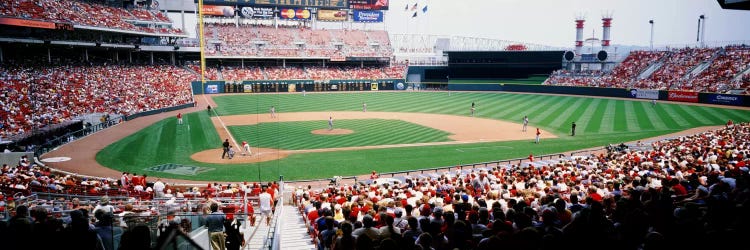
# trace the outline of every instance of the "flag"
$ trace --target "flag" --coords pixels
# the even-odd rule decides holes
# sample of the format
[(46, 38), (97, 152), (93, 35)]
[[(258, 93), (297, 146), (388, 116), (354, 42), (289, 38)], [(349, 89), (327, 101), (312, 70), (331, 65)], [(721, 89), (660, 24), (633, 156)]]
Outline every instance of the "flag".
[(425, 6), (422, 8), (422, 12), (425, 13), (426, 13), (428, 9), (427, 6)]
[(412, 18), (417, 17), (417, 12), (414, 12), (412, 16)]
[(416, 3), (412, 6), (411, 10), (413, 11), (417, 9), (418, 5), (418, 3)]

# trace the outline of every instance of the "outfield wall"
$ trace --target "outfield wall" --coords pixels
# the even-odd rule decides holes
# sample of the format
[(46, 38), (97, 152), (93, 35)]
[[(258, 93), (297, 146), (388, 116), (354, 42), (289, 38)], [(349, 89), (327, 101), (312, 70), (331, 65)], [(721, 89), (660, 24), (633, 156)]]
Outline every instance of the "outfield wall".
[(673, 101), (722, 105), (750, 107), (750, 96), (713, 93), (703, 93), (684, 91), (676, 91), (637, 89), (608, 88), (590, 87), (559, 86), (539, 85), (511, 84), (449, 84), (449, 90), (458, 91), (497, 91), (559, 94), (589, 96), (611, 97), (624, 98)]
[(355, 91), (401, 90), (406, 90), (405, 79), (375, 79), (369, 80), (353, 79), (347, 80), (330, 80), (327, 82), (316, 82), (312, 80), (263, 80), (241, 81), (206, 81), (204, 84), (199, 81), (192, 81), (193, 94), (243, 93), (260, 93), (297, 92)]

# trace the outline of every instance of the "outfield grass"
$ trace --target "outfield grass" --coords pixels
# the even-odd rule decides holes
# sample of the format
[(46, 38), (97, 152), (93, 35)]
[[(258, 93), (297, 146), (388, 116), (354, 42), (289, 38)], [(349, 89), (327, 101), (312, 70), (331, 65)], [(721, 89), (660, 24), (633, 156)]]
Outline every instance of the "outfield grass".
[[(471, 102), (477, 103), (477, 116), (520, 123), (523, 116), (528, 114), (531, 128), (539, 127), (555, 134), (561, 138), (544, 140), (538, 145), (532, 143), (533, 135), (529, 135), (530, 140), (450, 145), (295, 154), (280, 160), (250, 164), (215, 165), (192, 161), (189, 155), (207, 149), (220, 147), (220, 141), (205, 112), (184, 115), (186, 126), (177, 126), (174, 118), (168, 118), (104, 148), (96, 157), (102, 165), (119, 170), (180, 179), (230, 181), (261, 180), (276, 180), (280, 174), (289, 179), (329, 178), (334, 175), (347, 175), (364, 174), (374, 170), (382, 172), (424, 168), (524, 157), (531, 153), (538, 155), (582, 149), (661, 135), (701, 126), (723, 124), (729, 119), (736, 121), (750, 121), (750, 111), (674, 104), (659, 103), (654, 107), (648, 102), (579, 97), (477, 92), (452, 92), (450, 96), (443, 92), (364, 92), (360, 93), (309, 93), (305, 96), (293, 94), (231, 95), (213, 97), (218, 106), (215, 110), (221, 115), (250, 114), (266, 114), (273, 104), (278, 112), (333, 111), (359, 111), (363, 101), (368, 103), (368, 111), (435, 113), (439, 114), (468, 115)], [(245, 133), (256, 133), (265, 140), (251, 143), (266, 143), (301, 148), (303, 143), (316, 144), (309, 142), (286, 142), (284, 133), (295, 133), (291, 128), (310, 131), (305, 122), (289, 123), (290, 128), (280, 135), (278, 129), (259, 129), (264, 126), (281, 126), (281, 124), (261, 124)], [(164, 163), (175, 163), (215, 169), (196, 176), (185, 176), (143, 171), (148, 167)], [(388, 133), (369, 136), (370, 143), (390, 143), (405, 136)], [(244, 125), (230, 128), (235, 136), (242, 137)], [(570, 125), (574, 121), (578, 124), (576, 137), (569, 136)], [(430, 136), (427, 140), (444, 140), (439, 136)], [(394, 130), (390, 127), (396, 124), (389, 124), (385, 130)], [(342, 119), (335, 124), (343, 126)], [(321, 127), (320, 122), (313, 126)]]
[(498, 79), (455, 79), (449, 80), (449, 84), (533, 84), (538, 85), (543, 83), (549, 76), (545, 76), (535, 75), (536, 76), (531, 76), (527, 78)]
[(290, 150), (349, 147), (376, 145), (385, 145), (419, 143), (451, 141), (448, 137), (450, 133), (400, 120), (374, 119), (358, 119), (356, 120), (336, 120), (334, 124), (336, 129), (348, 129), (355, 132), (351, 134), (337, 135), (328, 135), (312, 134), (311, 130), (327, 129), (327, 120), (291, 122), (265, 123), (243, 126), (229, 126), (228, 128), (237, 141), (250, 141), (254, 147), (269, 148), (276, 148)]

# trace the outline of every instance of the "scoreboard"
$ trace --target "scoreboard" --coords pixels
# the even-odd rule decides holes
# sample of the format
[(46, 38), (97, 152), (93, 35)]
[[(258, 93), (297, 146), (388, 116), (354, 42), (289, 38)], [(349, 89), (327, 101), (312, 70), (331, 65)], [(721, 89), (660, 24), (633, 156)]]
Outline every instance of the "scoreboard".
[[(234, 5), (245, 6), (249, 5), (256, 6), (268, 6), (291, 7), (305, 7), (322, 8), (341, 9), (345, 9), (349, 7), (348, 0), (204, 0), (202, 4), (215, 5)], [(196, 4), (199, 0), (195, 0)]]

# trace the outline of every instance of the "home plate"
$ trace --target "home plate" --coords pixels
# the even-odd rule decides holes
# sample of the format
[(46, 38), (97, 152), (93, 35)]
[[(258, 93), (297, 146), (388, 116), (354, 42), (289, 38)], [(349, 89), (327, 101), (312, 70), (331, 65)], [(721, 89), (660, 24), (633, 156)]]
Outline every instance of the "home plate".
[(69, 157), (50, 157), (52, 158), (47, 158), (40, 160), (43, 162), (54, 163), (59, 162), (63, 162), (71, 160), (71, 158)]

